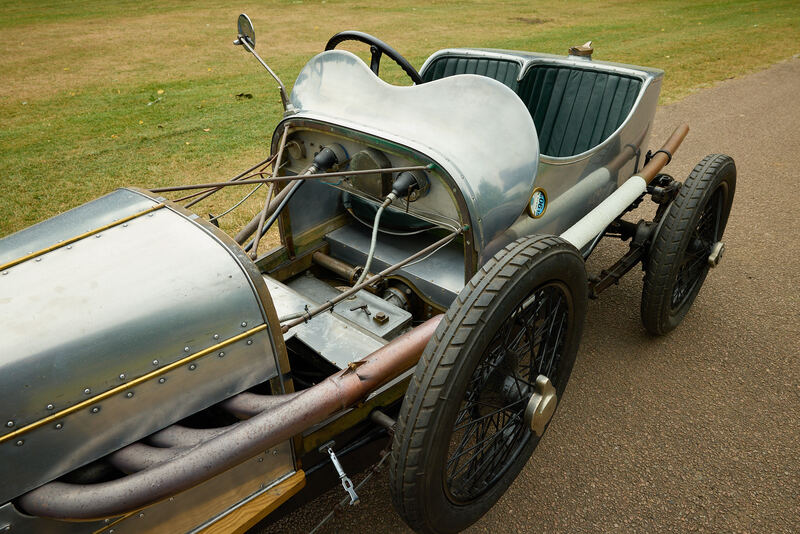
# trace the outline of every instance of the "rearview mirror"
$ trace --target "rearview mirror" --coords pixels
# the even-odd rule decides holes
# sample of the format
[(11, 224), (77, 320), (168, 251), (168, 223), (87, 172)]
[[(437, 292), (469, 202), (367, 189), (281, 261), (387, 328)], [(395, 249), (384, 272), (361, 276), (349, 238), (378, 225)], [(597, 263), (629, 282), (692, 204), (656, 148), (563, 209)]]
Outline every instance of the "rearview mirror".
[(251, 49), (255, 49), (255, 32), (251, 21), (246, 14), (240, 14), (237, 21), (238, 31), (238, 39), (233, 43), (237, 45), (243, 44), (242, 41), (245, 40)]

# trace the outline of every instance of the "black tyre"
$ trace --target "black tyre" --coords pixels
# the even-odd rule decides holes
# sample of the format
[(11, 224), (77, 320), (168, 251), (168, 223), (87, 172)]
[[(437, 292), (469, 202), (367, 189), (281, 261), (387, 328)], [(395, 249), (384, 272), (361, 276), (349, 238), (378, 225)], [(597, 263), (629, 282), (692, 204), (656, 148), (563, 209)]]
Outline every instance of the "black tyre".
[(587, 281), (583, 259), (573, 246), (552, 235), (521, 238), (497, 253), (468, 283), (449, 309), (426, 348), (412, 378), (398, 418), (391, 457), (390, 484), (394, 507), (410, 527), (420, 532), (458, 532), (476, 521), (499, 499), (523, 467), (541, 438), (532, 431), (525, 414), (539, 374), (549, 378), (559, 401), (566, 386), (580, 342), (587, 303)]
[(708, 259), (716, 243), (720, 242), (729, 216), (735, 191), (736, 169), (733, 159), (725, 155), (713, 154), (705, 157), (693, 170), (684, 183), (678, 195), (670, 205), (656, 234), (648, 256), (641, 305), (641, 318), (646, 329), (652, 334), (663, 335), (674, 329), (682, 321), (695, 299), (708, 273), (709, 267)]

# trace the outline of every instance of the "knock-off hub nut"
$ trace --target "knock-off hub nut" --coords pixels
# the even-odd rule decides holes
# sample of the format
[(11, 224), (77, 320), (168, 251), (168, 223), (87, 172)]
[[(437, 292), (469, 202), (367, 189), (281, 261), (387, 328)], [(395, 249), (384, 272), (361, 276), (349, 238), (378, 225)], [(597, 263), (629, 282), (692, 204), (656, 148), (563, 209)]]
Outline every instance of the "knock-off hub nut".
[(558, 400), (556, 391), (548, 378), (543, 375), (538, 375), (535, 384), (535, 391), (529, 401), (525, 411), (525, 418), (526, 422), (537, 436), (541, 436), (546, 426), (554, 414)]

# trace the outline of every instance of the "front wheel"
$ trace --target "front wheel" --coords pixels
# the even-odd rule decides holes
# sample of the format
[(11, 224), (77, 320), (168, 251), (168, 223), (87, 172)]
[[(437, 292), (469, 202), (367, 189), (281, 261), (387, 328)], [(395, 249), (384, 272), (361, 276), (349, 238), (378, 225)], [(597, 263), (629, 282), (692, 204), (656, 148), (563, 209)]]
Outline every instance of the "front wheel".
[(736, 169), (733, 159), (726, 155), (713, 154), (705, 157), (693, 170), (668, 208), (650, 249), (644, 281), (641, 305), (641, 316), (644, 327), (652, 334), (663, 335), (675, 328), (682, 320), (694, 301), (711, 267), (718, 263), (724, 249), (722, 238), (730, 212), (736, 186)]
[(565, 389), (578, 351), (587, 304), (587, 282), (583, 260), (576, 248), (554, 236), (537, 236), (519, 239), (496, 254), (467, 284), (452, 305), (426, 348), (412, 378), (398, 418), (391, 456), (390, 485), (394, 507), (410, 527), (420, 532), (442, 533), (461, 531), (481, 517), (498, 500), (520, 472), (540, 440)]

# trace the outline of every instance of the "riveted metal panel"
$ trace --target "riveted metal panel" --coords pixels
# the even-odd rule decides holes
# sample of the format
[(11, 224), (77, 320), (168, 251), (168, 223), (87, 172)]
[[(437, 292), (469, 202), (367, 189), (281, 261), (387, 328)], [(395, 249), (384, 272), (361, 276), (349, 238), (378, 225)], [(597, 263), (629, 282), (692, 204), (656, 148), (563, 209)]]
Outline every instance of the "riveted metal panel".
[(0, 265), (34, 251), (42, 249), (62, 241), (142, 211), (157, 204), (156, 200), (127, 189), (119, 189), (97, 199), (10, 235), (0, 240)]
[(264, 282), (234, 247), (176, 208), (164, 207), (8, 268), (0, 278), (0, 324), (2, 344), (0, 359), (0, 475), (0, 503), (14, 497), (199, 410), (278, 374), (272, 330), (265, 325), (265, 313), (275, 316)]

